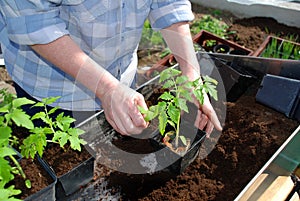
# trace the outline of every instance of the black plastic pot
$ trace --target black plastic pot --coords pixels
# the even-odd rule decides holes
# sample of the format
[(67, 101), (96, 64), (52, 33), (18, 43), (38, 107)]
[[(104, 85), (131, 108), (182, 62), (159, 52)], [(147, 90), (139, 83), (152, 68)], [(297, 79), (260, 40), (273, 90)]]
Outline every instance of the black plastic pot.
[(213, 52), (216, 53), (221, 53), (225, 54), (229, 53), (230, 49), (230, 46), (223, 44), (218, 44), (213, 47)]
[(232, 102), (234, 102), (247, 90), (250, 85), (252, 85), (257, 78), (253, 75), (248, 72), (241, 70), (244, 68), (236, 68), (235, 66), (231, 66), (231, 64), (225, 61), (217, 60), (219, 59), (214, 59), (214, 62), (217, 68), (213, 70), (218, 70), (223, 82), (225, 90), (226, 96), (227, 101)]
[(52, 183), (45, 188), (26, 198), (24, 201), (54, 201), (56, 200), (55, 191), (56, 193), (55, 189), (57, 181), (57, 179), (54, 173), (50, 167), (46, 164), (44, 160), (39, 157), (37, 157), (37, 159), (41, 165), (50, 176), (53, 180), (53, 183)]
[(58, 176), (58, 181), (56, 185), (56, 194), (57, 200), (64, 200), (65, 197), (70, 195), (78, 190), (82, 187), (89, 183), (93, 178), (94, 170), (94, 159), (95, 158), (91, 157), (70, 171), (59, 177)]
[(293, 118), (300, 120), (300, 80), (292, 79), (280, 76), (272, 75), (268, 74), (263, 77), (262, 83), (261, 81), (261, 86), (256, 95), (256, 100), (261, 103), (278, 111), (284, 114), (288, 117)]
[(155, 138), (154, 137), (152, 142), (156, 148), (161, 151), (156, 152), (156, 157), (160, 166), (166, 166), (163, 170), (175, 175), (181, 174), (196, 158), (198, 155), (200, 148), (201, 145), (205, 139), (206, 135), (207, 134), (203, 131), (198, 129), (195, 129), (193, 125), (191, 125), (186, 122), (186, 123), (181, 125), (186, 135), (185, 136), (191, 139), (191, 146), (183, 156), (174, 152), (170, 149), (163, 143), (161, 141), (161, 137), (159, 133)]

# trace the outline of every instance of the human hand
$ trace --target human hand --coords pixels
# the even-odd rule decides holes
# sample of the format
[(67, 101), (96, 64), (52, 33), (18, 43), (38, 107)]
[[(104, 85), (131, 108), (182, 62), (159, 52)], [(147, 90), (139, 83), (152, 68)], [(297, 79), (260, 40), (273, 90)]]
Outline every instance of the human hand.
[(105, 115), (107, 120), (118, 133), (125, 135), (138, 134), (142, 132), (142, 130), (146, 128), (148, 124), (144, 119), (143, 115), (138, 111), (137, 104), (145, 109), (148, 109), (143, 96), (139, 93), (132, 89), (120, 83), (116, 86), (108, 90), (107, 91), (101, 100)]
[(194, 124), (195, 126), (196, 127), (202, 130), (206, 129), (205, 130), (207, 134), (207, 137), (209, 137), (215, 127), (218, 131), (222, 131), (222, 127), (215, 111), (212, 106), (207, 94), (205, 94), (204, 99), (204, 101), (202, 105), (195, 99), (195, 104), (197, 105), (198, 109), (197, 116)]

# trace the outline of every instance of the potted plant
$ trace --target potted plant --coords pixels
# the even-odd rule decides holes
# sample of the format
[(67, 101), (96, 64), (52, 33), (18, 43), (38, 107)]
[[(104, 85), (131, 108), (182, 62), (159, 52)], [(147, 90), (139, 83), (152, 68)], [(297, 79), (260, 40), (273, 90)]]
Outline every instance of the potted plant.
[[(57, 146), (62, 153), (60, 157), (68, 150), (69, 158), (73, 157), (72, 162), (76, 161), (78, 167), (74, 166), (69, 169), (65, 169), (65, 173), (63, 176), (55, 174), (55, 188), (59, 190), (61, 186), (67, 186), (69, 191), (75, 191), (92, 180), (93, 174), (93, 159), (89, 153), (85, 150), (85, 154), (89, 157), (84, 161), (80, 161), (69, 153), (77, 152), (78, 153), (83, 153), (82, 148), (86, 142), (81, 138), (79, 137), (84, 131), (70, 125), (76, 120), (61, 113), (55, 118), (50, 118), (51, 114), (55, 113), (60, 108), (56, 107), (49, 110), (46, 106), (56, 101), (60, 97), (51, 97), (43, 99), (42, 101), (37, 103), (25, 98), (17, 98), (13, 95), (2, 91), (2, 107), (0, 111), (2, 114), (1, 118), (2, 124), (1, 128), (3, 135), (4, 142), (10, 146), (10, 147), (4, 146), (5, 150), (10, 150), (11, 146), (18, 151), (19, 151), (22, 158), (34, 162), (43, 161), (42, 166), (46, 166), (48, 170), (56, 170), (53, 164), (49, 167), (49, 162), (44, 160), (49, 153), (49, 148)], [(21, 107), (29, 104), (33, 107), (41, 107), (45, 109), (31, 117), (30, 117), (23, 111)], [(17, 162), (13, 157), (9, 156), (3, 155), (7, 158), (8, 156), (18, 169), (18, 173), (25, 177), (21, 170)], [(34, 126), (33, 121), (38, 118), (44, 122), (44, 126)], [(12, 125), (15, 125), (16, 128), (22, 127), (26, 128), (20, 133), (17, 132), (13, 133)], [(84, 176), (81, 175), (79, 170), (84, 170)], [(53, 155), (48, 157), (53, 159)], [(11, 153), (12, 156), (14, 152), (10, 151)], [(59, 182), (56, 182), (57, 177)], [(58, 152), (52, 154), (56, 155)], [(13, 178), (11, 175), (9, 178)]]
[[(196, 153), (195, 151), (194, 151), (192, 156), (186, 153), (194, 149), (194, 150), (198, 150), (202, 140), (205, 135), (203, 132), (196, 132), (197, 135), (183, 133), (187, 131), (192, 132), (188, 129), (181, 129), (180, 126), (184, 126), (182, 118), (183, 113), (189, 113), (189, 107), (193, 101), (195, 97), (202, 105), (204, 100), (204, 93), (208, 94), (217, 101), (217, 93), (216, 89), (217, 81), (205, 75), (202, 79), (200, 78), (190, 82), (186, 76), (181, 75), (181, 71), (174, 68), (167, 68), (160, 73), (159, 83), (161, 83), (164, 91), (158, 98), (158, 103), (150, 106), (148, 110), (139, 107), (140, 112), (145, 115), (145, 119), (148, 123), (158, 117), (158, 128), (162, 138), (158, 138), (160, 143), (162, 143), (166, 146), (173, 152), (183, 158), (186, 154), (192, 160)], [(193, 127), (193, 122), (187, 122), (188, 124), (187, 128)], [(193, 110), (198, 110), (194, 106)], [(180, 172), (184, 169), (180, 168)], [(196, 143), (198, 146), (194, 146)]]
[[(49, 115), (57, 112), (58, 106), (48, 110), (47, 105), (55, 102), (60, 97), (50, 97), (44, 99), (40, 102), (34, 104), (33, 107), (40, 107), (44, 108), (44, 111), (35, 114), (30, 120), (41, 119), (45, 124), (45, 126), (36, 127), (30, 130), (31, 134), (23, 140), (23, 144), (21, 146), (21, 154), (27, 157), (33, 158), (37, 154), (45, 160), (54, 171), (58, 180), (56, 187), (57, 193), (60, 196), (69, 195), (77, 190), (82, 186), (85, 185), (92, 180), (93, 174), (93, 164), (94, 158), (82, 147), (87, 143), (79, 136), (85, 132), (81, 129), (71, 126), (75, 119), (60, 113), (54, 120)], [(65, 164), (72, 164), (65, 168), (61, 168), (59, 165), (63, 163), (59, 158), (63, 158)], [(67, 158), (63, 157), (63, 156), (67, 156)], [(58, 163), (55, 161), (61, 161)]]
[[(55, 198), (55, 188), (56, 178), (49, 168), (47, 168), (42, 160), (26, 159), (13, 147), (18, 147), (19, 143), (17, 139), (13, 134), (13, 127), (14, 125), (28, 129), (33, 129), (34, 126), (30, 118), (21, 108), (22, 105), (33, 104), (33, 101), (23, 98), (17, 98), (12, 94), (8, 93), (4, 88), (0, 92), (2, 102), (0, 105), (0, 134), (1, 132), (0, 144), (0, 200), (6, 200), (10, 201), (23, 199), (28, 200), (40, 200), (34, 198), (41, 198), (41, 197), (54, 200)], [(36, 171), (34, 174), (40, 178), (34, 179), (29, 175), (27, 176), (26, 168), (30, 166), (32, 168), (34, 167)], [(42, 185), (41, 181), (45, 181), (47, 183)], [(25, 189), (20, 189), (23, 185)], [(39, 180), (39, 184), (35, 183)]]

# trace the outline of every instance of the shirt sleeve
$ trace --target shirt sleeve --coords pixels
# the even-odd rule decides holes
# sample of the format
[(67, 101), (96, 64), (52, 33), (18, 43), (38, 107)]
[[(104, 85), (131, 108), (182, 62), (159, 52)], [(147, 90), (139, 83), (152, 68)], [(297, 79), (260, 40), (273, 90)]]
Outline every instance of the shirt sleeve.
[(149, 16), (149, 20), (153, 29), (158, 30), (165, 28), (179, 22), (188, 21), (194, 20), (194, 16), (192, 12), (191, 5), (190, 1), (186, 0), (154, 0), (151, 6), (151, 10)]
[(66, 24), (64, 22), (59, 16), (59, 8), (58, 4), (49, 1), (43, 0), (19, 0), (15, 1), (9, 0), (0, 0), (1, 12), (4, 18), (6, 23), (7, 33), (10, 40), (18, 44), (23, 45), (45, 44), (51, 42), (64, 35), (69, 34), (66, 28)]

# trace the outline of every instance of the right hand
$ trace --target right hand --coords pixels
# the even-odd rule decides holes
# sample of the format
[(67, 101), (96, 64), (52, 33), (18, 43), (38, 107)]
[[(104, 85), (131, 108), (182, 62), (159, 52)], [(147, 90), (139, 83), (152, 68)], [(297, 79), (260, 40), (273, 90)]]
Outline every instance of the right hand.
[(146, 109), (148, 109), (144, 99), (143, 95), (132, 89), (122, 84), (119, 84), (112, 88), (111, 88), (106, 92), (101, 100), (105, 115), (107, 120), (118, 133), (125, 135), (139, 134), (149, 125), (144, 119), (143, 115), (138, 111), (137, 105), (138, 105)]

